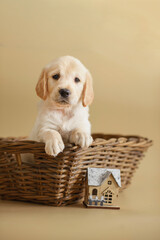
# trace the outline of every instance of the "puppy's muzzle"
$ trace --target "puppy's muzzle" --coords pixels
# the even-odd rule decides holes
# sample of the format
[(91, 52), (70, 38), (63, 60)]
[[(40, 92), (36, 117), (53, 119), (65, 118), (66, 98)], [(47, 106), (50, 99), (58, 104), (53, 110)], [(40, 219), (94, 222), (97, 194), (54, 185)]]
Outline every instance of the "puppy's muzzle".
[(70, 90), (69, 90), (65, 88), (64, 89), (60, 89), (59, 92), (61, 96), (61, 97), (66, 98), (68, 98), (71, 93)]

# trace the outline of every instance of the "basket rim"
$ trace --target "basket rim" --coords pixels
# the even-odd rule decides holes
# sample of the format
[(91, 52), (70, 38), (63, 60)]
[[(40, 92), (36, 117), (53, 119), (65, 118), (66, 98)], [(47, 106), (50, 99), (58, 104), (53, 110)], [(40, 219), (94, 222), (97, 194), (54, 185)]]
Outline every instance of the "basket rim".
[[(131, 146), (129, 145), (140, 147), (148, 147), (153, 145), (153, 141), (149, 139), (146, 137), (144, 137), (136, 135), (130, 135), (114, 134), (94, 133), (92, 135), (93, 139), (94, 139), (92, 144), (89, 148), (97, 145), (101, 145), (105, 144), (114, 145), (124, 146), (126, 145)], [(28, 144), (30, 147), (32, 144), (32, 148), (35, 149), (40, 148), (44, 148), (44, 144), (45, 143), (32, 140), (28, 140), (27, 137), (1, 137), (0, 140), (0, 152), (2, 152), (2, 148), (4, 153), (4, 148), (15, 147), (21, 147), (23, 146), (27, 148)], [(75, 149), (79, 148), (82, 149), (78, 146), (74, 146), (76, 145), (68, 143), (65, 146), (65, 148), (71, 148), (71, 147)]]

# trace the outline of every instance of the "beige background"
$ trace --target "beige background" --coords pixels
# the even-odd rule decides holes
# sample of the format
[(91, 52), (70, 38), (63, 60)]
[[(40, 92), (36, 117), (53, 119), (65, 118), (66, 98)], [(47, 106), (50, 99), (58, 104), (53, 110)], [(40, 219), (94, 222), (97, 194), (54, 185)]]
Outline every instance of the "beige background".
[(51, 60), (61, 55), (72, 55), (78, 58), (90, 69), (94, 80), (95, 100), (91, 108), (92, 131), (97, 132), (131, 134), (136, 134), (148, 137), (154, 140), (154, 145), (147, 154), (133, 180), (133, 184), (124, 192), (120, 196), (121, 211), (93, 210), (86, 210), (80, 205), (71, 207), (57, 208), (32, 204), (15, 202), (0, 202), (0, 240), (37, 239), (103, 239), (156, 239), (160, 239), (160, 173), (160, 80), (160, 1), (151, 0), (46, 0), (0, 0), (0, 17), (1, 35), (0, 48), (1, 52), (0, 65), (0, 136), (20, 136), (28, 134), (34, 122), (36, 115), (36, 105), (38, 101), (34, 89), (42, 67)]

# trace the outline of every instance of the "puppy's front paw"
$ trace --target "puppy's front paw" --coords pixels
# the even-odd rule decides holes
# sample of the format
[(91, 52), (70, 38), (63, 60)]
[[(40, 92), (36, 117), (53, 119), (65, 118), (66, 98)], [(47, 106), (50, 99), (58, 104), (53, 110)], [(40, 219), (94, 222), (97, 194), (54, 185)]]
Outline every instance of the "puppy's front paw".
[(63, 141), (60, 135), (61, 134), (54, 136), (53, 134), (53, 137), (46, 141), (45, 146), (45, 152), (49, 155), (51, 155), (55, 157), (56, 156), (61, 152), (63, 151), (65, 146), (64, 145)]
[(82, 147), (83, 148), (88, 147), (92, 144), (93, 140), (90, 134), (83, 132), (80, 130), (75, 130), (71, 132), (70, 137), (69, 139), (70, 143), (75, 143), (73, 144), (78, 145)]

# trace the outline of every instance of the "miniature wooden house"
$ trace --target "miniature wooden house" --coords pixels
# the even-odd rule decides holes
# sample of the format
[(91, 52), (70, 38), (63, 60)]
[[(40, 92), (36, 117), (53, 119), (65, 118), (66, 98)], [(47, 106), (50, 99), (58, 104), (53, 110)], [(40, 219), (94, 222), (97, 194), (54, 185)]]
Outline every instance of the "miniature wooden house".
[(87, 171), (86, 184), (85, 195), (84, 204), (86, 207), (113, 208), (118, 209), (120, 208), (117, 204), (118, 195), (119, 189), (121, 186), (120, 170), (118, 169), (95, 168), (88, 168)]

